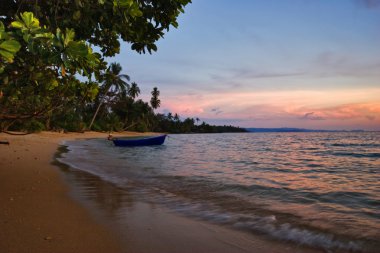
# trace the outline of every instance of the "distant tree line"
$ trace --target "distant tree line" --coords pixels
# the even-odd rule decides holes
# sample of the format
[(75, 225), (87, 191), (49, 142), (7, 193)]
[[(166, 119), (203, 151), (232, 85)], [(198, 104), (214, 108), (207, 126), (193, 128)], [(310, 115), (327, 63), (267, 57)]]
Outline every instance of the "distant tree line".
[(167, 115), (163, 114), (155, 114), (155, 120), (154, 131), (160, 132), (177, 133), (213, 133), (236, 132), (245, 132), (247, 131), (243, 128), (232, 126), (228, 126), (224, 125), (222, 126), (210, 125), (203, 121), (203, 122), (199, 124), (200, 120), (199, 118), (188, 118), (181, 120), (178, 114), (168, 113)]

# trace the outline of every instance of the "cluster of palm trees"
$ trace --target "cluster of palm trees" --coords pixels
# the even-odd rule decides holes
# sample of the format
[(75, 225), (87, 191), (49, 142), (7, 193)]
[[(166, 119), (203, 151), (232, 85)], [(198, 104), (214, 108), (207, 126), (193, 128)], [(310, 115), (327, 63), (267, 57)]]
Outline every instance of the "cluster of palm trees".
[[(121, 74), (122, 68), (119, 63), (112, 63), (102, 77), (103, 81), (102, 85), (98, 94), (97, 102), (97, 106), (94, 114), (88, 127), (91, 130), (102, 106), (104, 107), (108, 107), (106, 111), (108, 113), (125, 111), (123, 112), (129, 112), (130, 115), (117, 115), (124, 118), (124, 123), (133, 116), (138, 116), (130, 123), (129, 127), (124, 125), (123, 129), (130, 128), (139, 123), (139, 120), (145, 119), (145, 124), (149, 124), (146, 119), (147, 114), (154, 115), (153, 111), (151, 108), (156, 109), (160, 107), (161, 101), (159, 98), (160, 92), (157, 87), (154, 87), (151, 93), (150, 108), (147, 104), (141, 100), (135, 101), (141, 92), (140, 88), (138, 86), (134, 81), (129, 84), (130, 78), (127, 74)], [(140, 115), (135, 115), (136, 113), (132, 112), (134, 107), (139, 107), (139, 111)], [(122, 107), (126, 106), (131, 108), (114, 108), (117, 107)]]
[(170, 111), (167, 115), (158, 113), (154, 113), (154, 109), (160, 108), (161, 103), (160, 97), (160, 92), (155, 86), (151, 93), (150, 105), (140, 99), (136, 100), (141, 91), (137, 84), (134, 82), (129, 83), (130, 79), (129, 75), (121, 74), (122, 69), (119, 63), (112, 63), (103, 76), (103, 81), (96, 102), (92, 108), (97, 105), (90, 124), (88, 128), (92, 130), (100, 111), (102, 111), (102, 117), (99, 117), (97, 126), (94, 130), (124, 130), (151, 131), (175, 133), (207, 133), (230, 132), (244, 132), (245, 130), (237, 127), (229, 126), (216, 126), (210, 125), (204, 122), (200, 123), (199, 117), (193, 118), (186, 118), (182, 120), (177, 113), (173, 115)]

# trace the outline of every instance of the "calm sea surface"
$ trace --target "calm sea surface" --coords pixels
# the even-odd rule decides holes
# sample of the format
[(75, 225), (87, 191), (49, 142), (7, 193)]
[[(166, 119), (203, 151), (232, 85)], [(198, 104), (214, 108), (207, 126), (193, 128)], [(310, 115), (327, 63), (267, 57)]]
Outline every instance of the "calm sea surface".
[(114, 147), (110, 141), (96, 139), (92, 140), (66, 142), (67, 152), (62, 154), (58, 161), (68, 164), (71, 168), (93, 174), (105, 181), (147, 200), (160, 204), (183, 214), (256, 234), (263, 234), (270, 238), (334, 251), (380, 252), (380, 133), (258, 133), (173, 135), (168, 138), (163, 146), (126, 148)]

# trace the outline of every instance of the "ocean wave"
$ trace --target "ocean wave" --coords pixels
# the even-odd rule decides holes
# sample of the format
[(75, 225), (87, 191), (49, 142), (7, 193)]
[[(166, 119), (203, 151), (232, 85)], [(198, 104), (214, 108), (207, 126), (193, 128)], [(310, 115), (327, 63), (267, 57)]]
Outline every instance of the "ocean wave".
[(338, 156), (348, 156), (358, 158), (380, 158), (380, 153), (363, 153), (345, 152), (330, 152), (331, 155)]
[(224, 212), (214, 207), (206, 206), (199, 203), (195, 204), (186, 203), (181, 203), (175, 202), (173, 209), (186, 215), (200, 218), (200, 219), (219, 224), (228, 225), (235, 228), (251, 232), (257, 234), (263, 234), (278, 240), (287, 241), (301, 245), (317, 248), (329, 251), (334, 250), (341, 250), (353, 252), (363, 252), (363, 242), (359, 240), (352, 240), (329, 233), (305, 228), (301, 228), (288, 223), (282, 223), (278, 220), (276, 215), (270, 215), (262, 216), (251, 214), (247, 215)]
[(380, 147), (380, 144), (376, 143), (333, 143), (331, 144), (327, 144), (328, 146), (341, 147), (371, 147), (369, 148), (374, 147), (372, 148)]
[(256, 231), (263, 232), (269, 235), (281, 240), (290, 241), (298, 244), (320, 248), (327, 250), (343, 250), (353, 252), (358, 252), (362, 250), (362, 243), (359, 241), (346, 241), (338, 239), (334, 235), (326, 233), (310, 231), (310, 230), (293, 227), (293, 226), (287, 223), (278, 225), (273, 222), (266, 222), (271, 219), (264, 219), (264, 223), (261, 219), (257, 222), (239, 222), (235, 224), (235, 227), (248, 229)]

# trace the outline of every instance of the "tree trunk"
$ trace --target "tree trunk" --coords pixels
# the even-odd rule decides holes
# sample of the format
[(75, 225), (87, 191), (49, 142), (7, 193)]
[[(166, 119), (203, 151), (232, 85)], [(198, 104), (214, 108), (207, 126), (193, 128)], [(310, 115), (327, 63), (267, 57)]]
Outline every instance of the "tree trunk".
[(101, 101), (98, 106), (94, 115), (92, 119), (88, 129), (91, 130), (91, 128), (99, 111), (101, 106), (103, 103), (103, 101)]

